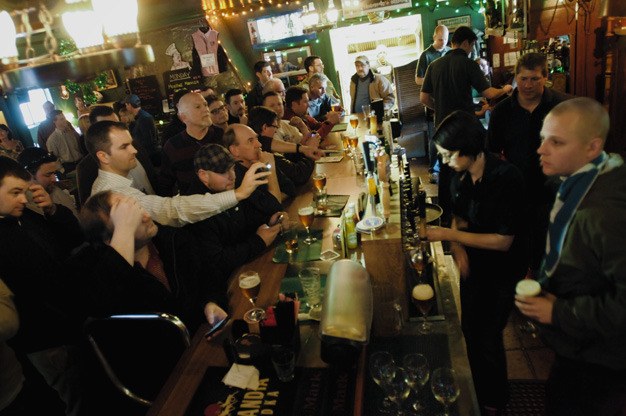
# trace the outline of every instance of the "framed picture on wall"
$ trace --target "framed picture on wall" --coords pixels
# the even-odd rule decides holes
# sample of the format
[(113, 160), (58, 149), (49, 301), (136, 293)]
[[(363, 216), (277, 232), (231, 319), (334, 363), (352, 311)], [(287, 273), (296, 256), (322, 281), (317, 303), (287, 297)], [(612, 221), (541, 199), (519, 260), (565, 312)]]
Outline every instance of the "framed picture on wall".
[(293, 48), (262, 53), (262, 59), (269, 62), (272, 68), (273, 75), (280, 77), (282, 73), (304, 70), (304, 62), (305, 58), (311, 55), (311, 50), (310, 46), (302, 46), (304, 47)]
[(437, 25), (445, 25), (449, 29), (449, 33), (452, 34), (458, 27), (463, 26), (467, 26), (471, 28), (471, 19), (470, 15), (464, 15), (462, 16), (458, 16), (447, 18), (437, 19)]
[(118, 86), (114, 71), (112, 70), (108, 70), (103, 72), (107, 75), (106, 82), (106, 86), (97, 88), (97, 91), (109, 90), (110, 89), (117, 88)]

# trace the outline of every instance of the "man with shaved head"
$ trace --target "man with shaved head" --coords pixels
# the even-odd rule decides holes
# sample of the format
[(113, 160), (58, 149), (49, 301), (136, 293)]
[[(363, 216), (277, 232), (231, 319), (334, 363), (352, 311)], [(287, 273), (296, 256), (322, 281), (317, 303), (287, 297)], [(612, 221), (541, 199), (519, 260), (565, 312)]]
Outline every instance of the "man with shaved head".
[(199, 93), (189, 92), (181, 97), (178, 103), (178, 116), (185, 125), (185, 130), (169, 140), (163, 148), (162, 165), (159, 177), (158, 194), (164, 196), (171, 196), (181, 191), (185, 191), (195, 176), (193, 168), (193, 156), (200, 147), (210, 143), (220, 144), (223, 132), (222, 130), (213, 126), (211, 115), (207, 102)]
[(620, 156), (606, 153), (603, 149), (609, 128), (609, 116), (605, 109), (597, 102), (589, 98), (576, 98), (560, 103), (549, 112), (544, 121), (541, 133), (542, 142), (538, 150), (543, 171), (546, 175), (559, 175), (563, 179), (551, 212), (545, 256), (539, 274), (539, 280), (545, 290), (540, 297), (516, 296), (516, 304), (522, 313), (538, 322), (544, 340), (555, 352), (555, 361), (546, 385), (547, 415), (622, 415), (626, 409), (626, 286), (626, 236), (624, 222), (626, 215), (626, 169)]

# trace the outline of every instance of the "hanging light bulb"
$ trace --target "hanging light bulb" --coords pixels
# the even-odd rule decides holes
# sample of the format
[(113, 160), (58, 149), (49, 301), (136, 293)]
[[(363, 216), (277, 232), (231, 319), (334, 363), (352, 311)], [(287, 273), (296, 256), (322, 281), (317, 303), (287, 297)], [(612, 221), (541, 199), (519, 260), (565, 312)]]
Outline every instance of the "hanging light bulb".
[(16, 29), (13, 20), (7, 11), (2, 11), (0, 14), (0, 33), (4, 33), (0, 38), (0, 60), (3, 65), (8, 65), (16, 63), (18, 55), (16, 44)]
[(333, 0), (329, 0), (328, 8), (326, 12), (326, 18), (329, 23), (336, 23), (338, 20), (339, 15), (339, 11), (335, 8), (334, 2)]

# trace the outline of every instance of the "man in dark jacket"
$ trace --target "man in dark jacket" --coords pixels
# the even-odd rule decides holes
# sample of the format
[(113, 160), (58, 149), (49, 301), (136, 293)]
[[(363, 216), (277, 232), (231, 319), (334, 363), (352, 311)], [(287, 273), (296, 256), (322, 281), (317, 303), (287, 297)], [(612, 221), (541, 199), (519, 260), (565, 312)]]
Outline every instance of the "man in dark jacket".
[[(236, 206), (214, 217), (194, 224), (187, 227), (194, 233), (201, 247), (201, 251), (211, 265), (219, 269), (223, 276), (228, 278), (236, 268), (250, 261), (262, 253), (272, 244), (282, 227), (277, 220), (282, 215), (281, 221), (288, 225), (287, 214), (279, 209), (280, 205), (275, 201), (278, 211), (271, 213), (262, 212), (249, 202), (243, 201)], [(197, 151), (194, 160), (194, 167), (198, 179), (190, 189), (197, 193), (218, 192), (235, 188), (235, 161), (231, 154), (223, 146), (210, 144)]]
[[(53, 203), (49, 195), (41, 185), (29, 183), (30, 174), (12, 159), (0, 157), (0, 240), (2, 247), (0, 251), (0, 275), (15, 296), (14, 300), (20, 319), (20, 329), (12, 341), (12, 346), (20, 356), (26, 354), (46, 380), (59, 394), (67, 406), (67, 414), (78, 414), (80, 401), (78, 390), (77, 369), (73, 362), (72, 349), (67, 346), (75, 343), (79, 330), (72, 326), (70, 317), (62, 310), (68, 299), (67, 292), (61, 283), (66, 271), (61, 264), (69, 255), (71, 250), (83, 241), (77, 220), (68, 208)], [(43, 211), (44, 216), (26, 208), (27, 197)]]
[(516, 296), (516, 306), (527, 316), (539, 322), (543, 339), (555, 352), (555, 360), (546, 384), (546, 415), (623, 415), (626, 408), (626, 292), (626, 235), (624, 231), (624, 218), (626, 214), (626, 169), (620, 156), (606, 153), (603, 149), (609, 128), (609, 115), (598, 102), (586, 97), (564, 101), (552, 109), (545, 118), (541, 132), (542, 142), (538, 150), (543, 171), (546, 175), (557, 175), (564, 178), (551, 211), (547, 246), (539, 277), (545, 291), (538, 297)]

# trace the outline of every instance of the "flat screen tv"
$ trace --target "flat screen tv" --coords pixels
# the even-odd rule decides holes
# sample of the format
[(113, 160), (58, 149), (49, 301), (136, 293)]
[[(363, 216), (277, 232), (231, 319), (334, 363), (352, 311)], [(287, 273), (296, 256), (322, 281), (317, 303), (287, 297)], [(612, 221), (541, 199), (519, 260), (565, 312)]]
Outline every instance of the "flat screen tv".
[(248, 20), (247, 24), (251, 43), (254, 49), (262, 49), (274, 47), (291, 43), (301, 42), (308, 39), (316, 39), (316, 33), (306, 34), (304, 31), (304, 27), (301, 20), (301, 11), (287, 13), (270, 15)]

